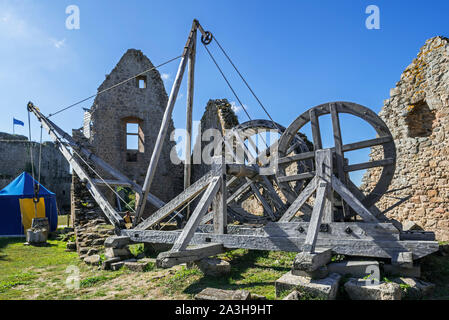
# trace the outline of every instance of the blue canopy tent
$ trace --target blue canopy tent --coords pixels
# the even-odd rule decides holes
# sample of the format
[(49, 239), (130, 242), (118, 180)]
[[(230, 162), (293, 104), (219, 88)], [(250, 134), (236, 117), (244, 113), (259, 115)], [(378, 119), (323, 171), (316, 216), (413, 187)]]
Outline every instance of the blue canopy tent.
[(34, 191), (34, 184), (38, 184), (28, 173), (24, 172), (20, 175), (8, 185), (4, 189), (0, 190), (0, 236), (6, 235), (10, 236), (15, 235), (24, 235), (26, 229), (30, 228), (32, 218), (37, 217), (48, 217), (51, 232), (57, 230), (58, 216), (56, 201), (56, 195), (40, 184), (38, 196), (39, 202), (35, 204), (33, 201)]

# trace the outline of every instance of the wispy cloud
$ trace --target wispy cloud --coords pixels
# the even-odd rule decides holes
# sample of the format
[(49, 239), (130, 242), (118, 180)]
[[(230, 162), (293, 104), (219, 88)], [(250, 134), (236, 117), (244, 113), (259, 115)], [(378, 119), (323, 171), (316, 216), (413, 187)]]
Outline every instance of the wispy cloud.
[(66, 39), (65, 38), (61, 40), (53, 39), (50, 40), (53, 42), (54, 47), (55, 47), (59, 49), (65, 46)]
[(171, 75), (168, 73), (163, 73), (162, 72), (161, 77), (163, 81), (167, 81), (171, 79)]
[[(242, 110), (243, 112), (243, 109), (241, 105), (236, 103), (235, 101), (232, 101), (230, 102), (232, 110), (237, 114), (241, 112)], [(245, 104), (243, 104), (243, 107), (246, 109), (244, 110), (248, 110), (248, 106)]]

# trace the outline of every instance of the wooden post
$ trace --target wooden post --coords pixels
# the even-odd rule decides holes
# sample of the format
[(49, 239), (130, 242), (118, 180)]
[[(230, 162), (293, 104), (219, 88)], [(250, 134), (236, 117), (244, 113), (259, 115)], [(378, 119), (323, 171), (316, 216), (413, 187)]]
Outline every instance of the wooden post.
[[(190, 186), (191, 180), (191, 152), (192, 130), (192, 112), (193, 108), (194, 88), (194, 74), (195, 66), (196, 46), (197, 30), (193, 25), (194, 30), (192, 39), (192, 43), (190, 53), (188, 59), (188, 68), (187, 91), (186, 122), (186, 133), (187, 135), (185, 143), (185, 154), (184, 177), (184, 190)], [(190, 206), (186, 206), (186, 219), (190, 218)], [(194, 24), (196, 23), (194, 20)]]
[(174, 244), (171, 251), (181, 251), (186, 249), (190, 241), (194, 235), (197, 228), (202, 218), (211, 204), (217, 192), (222, 184), (222, 176), (217, 176), (213, 178), (194, 211), (191, 217), (184, 228)]
[[(342, 137), (341, 132), (339, 115), (337, 110), (337, 106), (333, 103), (329, 105), (332, 121), (333, 131), (335, 147), (335, 153), (337, 172), (337, 176), (344, 184), (348, 184), (347, 183), (346, 175), (344, 171), (344, 158)], [(342, 204), (343, 214), (345, 218), (350, 216), (349, 208), (342, 198)]]
[(213, 168), (217, 168), (221, 165), (221, 173), (220, 188), (217, 193), (212, 203), (212, 209), (214, 213), (213, 223), (214, 225), (214, 233), (219, 234), (227, 234), (227, 206), (226, 183), (226, 166), (224, 163), (224, 156), (214, 157)]
[[(332, 151), (328, 148), (323, 150), (317, 150), (316, 155), (316, 170), (318, 181), (318, 188), (316, 193), (315, 202), (312, 213), (311, 219), (303, 249), (304, 252), (313, 253), (314, 251), (323, 216), (326, 215), (328, 219), (332, 219), (332, 204), (325, 204), (328, 200), (328, 195), (332, 177)], [(328, 210), (328, 212), (324, 211)]]
[(196, 25), (191, 31), (185, 47), (178, 70), (170, 95), (158, 135), (147, 172), (143, 187), (144, 196), (140, 200), (137, 207), (135, 220), (133, 226), (137, 225), (144, 211), (146, 202), (144, 201), (147, 197), (154, 177), (158, 162), (167, 132), (172, 113), (180, 87), (187, 62), (187, 58), (191, 48), (191, 43)]

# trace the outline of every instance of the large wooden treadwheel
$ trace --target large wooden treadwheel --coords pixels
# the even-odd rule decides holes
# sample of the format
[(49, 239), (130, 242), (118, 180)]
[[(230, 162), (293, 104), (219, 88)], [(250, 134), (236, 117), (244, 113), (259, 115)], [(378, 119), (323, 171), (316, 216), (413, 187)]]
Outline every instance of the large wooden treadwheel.
[[(387, 190), (394, 175), (396, 159), (395, 145), (391, 134), (388, 128), (381, 118), (368, 108), (351, 102), (331, 102), (314, 107), (305, 112), (292, 122), (280, 139), (278, 150), (278, 169), (276, 177), (282, 191), (290, 202), (296, 201), (298, 195), (291, 186), (291, 182), (304, 181), (309, 182), (316, 174), (316, 170), (294, 175), (289, 175), (285, 168), (293, 162), (315, 158), (317, 151), (322, 150), (322, 140), (319, 123), (319, 117), (327, 114), (331, 114), (334, 139), (334, 146), (331, 150), (333, 159), (332, 172), (362, 203), (365, 207), (370, 208), (378, 201)], [(343, 145), (342, 141), (339, 114), (348, 113), (360, 118), (369, 123), (377, 133), (378, 138)], [(380, 177), (376, 185), (370, 193), (366, 195), (350, 180), (348, 173), (354, 171), (367, 169), (375, 167), (383, 167)], [(382, 145), (383, 151), (383, 159), (363, 163), (347, 165), (344, 156), (345, 152), (366, 148)], [(314, 150), (310, 152), (292, 154), (290, 148), (294, 136), (310, 121), (313, 136)], [(342, 203), (343, 214), (346, 219), (355, 213)]]

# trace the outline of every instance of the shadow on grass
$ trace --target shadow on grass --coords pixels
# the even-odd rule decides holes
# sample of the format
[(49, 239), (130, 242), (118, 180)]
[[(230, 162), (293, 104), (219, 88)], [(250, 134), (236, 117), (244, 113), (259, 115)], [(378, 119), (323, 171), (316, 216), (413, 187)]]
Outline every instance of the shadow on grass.
[(3, 249), (7, 246), (11, 244), (22, 243), (23, 243), (26, 241), (25, 237), (7, 237), (3, 238), (0, 238), (0, 250)]
[[(255, 279), (250, 283), (243, 283), (237, 284), (236, 281), (245, 279), (245, 273), (250, 269), (264, 269), (284, 272), (288, 272), (289, 268), (282, 267), (264, 266), (256, 263), (261, 258), (268, 258), (269, 252), (267, 251), (252, 251), (250, 250), (242, 254), (234, 255), (231, 251), (230, 256), (231, 271), (228, 275), (214, 276), (205, 276), (193, 283), (184, 290), (184, 293), (190, 294), (194, 294), (198, 293), (207, 287), (211, 287), (219, 289), (234, 290), (250, 288), (259, 286), (274, 285), (274, 281), (264, 281)], [(224, 256), (229, 258), (226, 253)]]
[[(11, 260), (4, 258), (8, 255), (2, 254), (1, 254), (4, 249), (9, 245), (20, 243), (23, 244), (27, 241), (24, 237), (6, 237), (4, 238), (0, 238), (0, 260), (3, 261), (9, 261)], [(35, 246), (38, 247), (53, 247), (58, 246), (49, 242), (48, 242), (44, 245), (40, 246)]]

